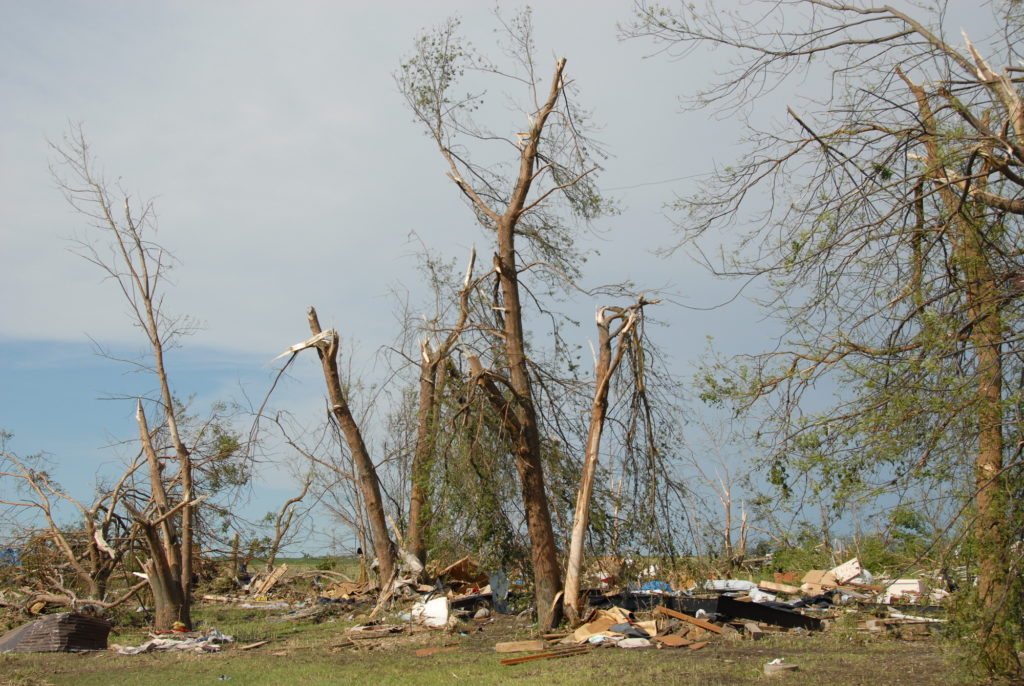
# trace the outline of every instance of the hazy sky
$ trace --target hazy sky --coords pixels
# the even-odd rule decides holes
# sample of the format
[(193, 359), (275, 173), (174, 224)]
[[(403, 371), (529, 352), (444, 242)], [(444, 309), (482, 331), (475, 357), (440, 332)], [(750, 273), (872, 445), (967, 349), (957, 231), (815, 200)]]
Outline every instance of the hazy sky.
[[(85, 222), (65, 204), (48, 170), (50, 141), (59, 142), (71, 122), (80, 122), (109, 182), (119, 182), (138, 198), (153, 198), (159, 215), (159, 241), (180, 259), (165, 306), (172, 312), (190, 314), (205, 323), (169, 360), (176, 393), (196, 396), (195, 405), (266, 392), (273, 356), (306, 336), (305, 307), (316, 305), (324, 325), (338, 328), (359, 375), (375, 381), (374, 352), (397, 337), (393, 291), (421, 288), (415, 265), (420, 242), (462, 262), (472, 245), (487, 245), (433, 147), (414, 122), (398, 93), (392, 76), (417, 35), (456, 12), (476, 49), (494, 57), (495, 21), (486, 3), (435, 1), (378, 3), (215, 1), (188, 2), (0, 0), (0, 269), (0, 427), (16, 434), (10, 447), (23, 454), (46, 450), (59, 466), (58, 478), (80, 490), (117, 455), (105, 445), (134, 433), (132, 402), (100, 398), (135, 394), (154, 385), (93, 354), (90, 338), (123, 354), (141, 346), (114, 286), (96, 268), (70, 253), (68, 238), (85, 229)], [(726, 299), (734, 286), (718, 284), (684, 257), (656, 258), (650, 252), (674, 240), (662, 203), (693, 189), (691, 177), (736, 158), (737, 123), (680, 111), (678, 97), (707, 84), (710, 73), (727, 68), (713, 52), (677, 64), (658, 56), (647, 42), (618, 40), (616, 24), (630, 20), (629, 1), (536, 2), (537, 52), (543, 66), (565, 55), (569, 74), (601, 129), (595, 135), (612, 152), (600, 184), (622, 202), (623, 214), (601, 221), (589, 246), (601, 252), (587, 266), (584, 286), (628, 279), (670, 293), (677, 302), (704, 308)], [(654, 313), (669, 325), (656, 334), (684, 374), (713, 334), (730, 350), (762, 348), (769, 340), (756, 312), (742, 301), (724, 310), (704, 312), (667, 304)], [(315, 364), (308, 359), (277, 400), (316, 409), (324, 392)], [(264, 474), (259, 496), (267, 509), (285, 498), (292, 487)], [(572, 313), (589, 336), (596, 301), (580, 301)]]

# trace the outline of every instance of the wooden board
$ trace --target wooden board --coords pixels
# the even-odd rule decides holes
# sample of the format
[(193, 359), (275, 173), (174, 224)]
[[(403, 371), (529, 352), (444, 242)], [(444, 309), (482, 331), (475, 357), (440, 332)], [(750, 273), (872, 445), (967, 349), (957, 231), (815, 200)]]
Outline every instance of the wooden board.
[(792, 585), (767, 581), (758, 582), (758, 588), (765, 591), (776, 593), (782, 593), (796, 595), (800, 593), (800, 588)]
[(545, 640), (528, 640), (526, 641), (504, 642), (497, 643), (494, 648), (495, 651), (501, 653), (528, 652), (535, 652), (544, 651), (547, 647)]
[(566, 657), (585, 654), (589, 653), (589, 648), (584, 646), (569, 648), (556, 651), (547, 652), (515, 658), (511, 658), (500, 661), (500, 664), (507, 666), (535, 660), (550, 659)]
[(418, 657), (425, 657), (439, 653), (455, 651), (459, 650), (460, 646), (449, 646), (447, 647), (434, 647), (422, 648), (415, 651), (415, 655)]
[(750, 622), (744, 622), (743, 626), (746, 632), (752, 640), (759, 640), (765, 637), (765, 633), (756, 623)]
[(684, 614), (663, 606), (656, 607), (653, 613), (677, 618), (704, 629), (719, 634), (723, 633), (723, 629), (716, 625), (701, 619)]
[(250, 593), (253, 595), (262, 595), (268, 592), (284, 575), (288, 568), (288, 564), (282, 564), (274, 569), (272, 573), (261, 583), (258, 586), (255, 590)]

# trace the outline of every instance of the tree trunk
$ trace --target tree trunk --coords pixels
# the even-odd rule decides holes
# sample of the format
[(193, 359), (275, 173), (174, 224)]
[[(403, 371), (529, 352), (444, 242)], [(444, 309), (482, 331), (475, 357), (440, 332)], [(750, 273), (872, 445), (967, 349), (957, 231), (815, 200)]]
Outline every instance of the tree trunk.
[[(624, 348), (621, 342), (614, 360), (612, 356), (612, 336), (609, 331), (610, 322), (606, 317), (606, 309), (602, 307), (596, 318), (598, 333), (598, 357), (596, 371), (596, 383), (592, 407), (580, 486), (577, 495), (566, 574), (563, 604), (571, 624), (576, 624), (581, 618), (579, 599), (580, 576), (586, 532), (588, 527), (594, 480), (598, 463), (600, 443), (607, 411), (611, 378), (621, 360)], [(627, 324), (617, 334), (625, 334)]]
[[(365, 510), (369, 523), (375, 553), (378, 559), (381, 582), (385, 583), (392, 578), (396, 559), (395, 549), (389, 535), (377, 473), (358, 426), (347, 403), (341, 384), (337, 366), (338, 340), (337, 332), (326, 341), (318, 343), (316, 347), (323, 369), (333, 415), (337, 420), (351, 452), (356, 469)], [(307, 314), (311, 332), (316, 336), (322, 333), (315, 309), (310, 307)]]
[(1006, 671), (1006, 665), (1019, 665), (1019, 659), (1012, 643), (1004, 638), (1003, 623), (1020, 619), (1007, 616), (1008, 609), (1014, 606), (1006, 601), (1009, 590), (1007, 552), (1008, 546), (1007, 503), (1003, 474), (1003, 438), (1002, 361), (1001, 354), (1003, 335), (998, 283), (983, 252), (984, 238), (980, 229), (973, 226), (965, 240), (965, 275), (967, 280), (968, 312), (973, 325), (971, 341), (977, 360), (977, 388), (979, 445), (974, 473), (977, 513), (975, 536), (978, 554), (978, 598), (982, 609), (979, 638), (988, 662), (998, 671)]
[[(1003, 474), (1003, 450), (1002, 347), (1004, 343), (1002, 308), (1004, 300), (992, 262), (990, 243), (985, 231), (1000, 229), (990, 226), (989, 210), (984, 204), (969, 202), (949, 182), (934, 122), (934, 112), (923, 88), (899, 72), (916, 99), (926, 134), (921, 139), (927, 152), (929, 173), (939, 188), (939, 195), (948, 215), (947, 220), (953, 229), (953, 249), (964, 284), (964, 295), (970, 330), (969, 347), (975, 356), (977, 377), (976, 414), (978, 433), (978, 452), (974, 465), (975, 506), (977, 510), (974, 531), (978, 560), (979, 641), (987, 668), (993, 673), (1020, 673), (1021, 662), (1011, 636), (1003, 627), (1020, 622), (1020, 618), (1011, 615), (1016, 604), (1007, 602), (1012, 582), (1008, 572), (1007, 557), (1010, 541), (1007, 527), (1008, 507)], [(974, 185), (976, 190), (984, 191), (986, 174), (981, 174)], [(992, 159), (991, 142), (986, 150), (983, 159)]]
[(504, 349), (509, 372), (509, 382), (514, 396), (513, 409), (519, 429), (512, 437), (516, 467), (520, 478), (523, 503), (530, 540), (539, 628), (543, 631), (549, 630), (560, 621), (560, 608), (554, 606), (561, 587), (561, 574), (545, 488), (541, 445), (526, 356), (518, 276), (518, 265), (515, 247), (515, 229), (526, 203), (534, 176), (540, 138), (545, 124), (561, 92), (565, 59), (558, 59), (548, 99), (533, 119), (528, 140), (521, 150), (518, 176), (507, 207), (496, 223), (497, 249), (496, 262), (504, 311)]
[(513, 409), (518, 425), (518, 431), (512, 437), (515, 463), (521, 482), (521, 490), (531, 548), (538, 619), (541, 630), (548, 630), (559, 621), (559, 613), (552, 607), (561, 588), (561, 574), (557, 556), (557, 550), (546, 496), (540, 438), (527, 365), (513, 236), (514, 226), (511, 221), (502, 221), (498, 230), (500, 278), (505, 318), (504, 339), (511, 388), (514, 395)]
[(424, 341), (421, 347), (421, 358), (419, 385), (419, 405), (417, 411), (417, 433), (412, 464), (412, 481), (410, 489), (409, 521), (406, 537), (406, 547), (421, 563), (426, 564), (426, 547), (423, 520), (428, 508), (430, 472), (434, 453), (434, 435), (436, 420), (439, 357), (432, 352), (428, 342)]

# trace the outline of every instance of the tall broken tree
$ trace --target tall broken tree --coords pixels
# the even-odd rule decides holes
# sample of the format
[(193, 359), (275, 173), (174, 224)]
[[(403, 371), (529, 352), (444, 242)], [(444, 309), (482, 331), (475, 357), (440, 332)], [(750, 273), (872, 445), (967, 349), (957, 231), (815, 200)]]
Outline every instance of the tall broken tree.
[[(470, 113), (481, 104), (478, 97), (453, 93), (457, 80), (468, 72), (495, 77), (504, 75), (475, 56), (457, 37), (458, 21), (453, 19), (416, 42), (412, 56), (402, 64), (396, 80), (411, 110), (436, 144), (448, 169), (448, 176), (467, 200), (478, 222), (494, 239), (494, 274), (497, 282), (492, 306), (497, 322), (474, 322), (491, 335), (494, 342), (489, 360), (480, 360), (473, 376), (504, 424), (520, 482), (522, 506), (529, 535), (538, 618), (542, 628), (557, 622), (561, 575), (545, 485), (542, 447), (525, 333), (522, 278), (527, 271), (553, 288), (564, 287), (578, 275), (578, 260), (568, 220), (588, 221), (607, 209), (591, 178), (598, 168), (589, 155), (597, 147), (581, 135), (587, 129), (573, 102), (573, 91), (566, 80), (564, 59), (558, 59), (546, 90), (535, 71), (529, 11), (505, 24), (512, 46), (507, 51), (517, 63), (505, 76), (525, 89), (524, 130), (499, 133), (482, 130)], [(510, 166), (474, 164), (466, 143), (477, 145), (478, 151), (495, 144), (510, 160)]]
[(420, 344), (421, 359), (419, 365), (418, 392), (418, 404), (416, 412), (416, 437), (411, 468), (411, 481), (409, 501), (409, 519), (406, 536), (406, 549), (422, 563), (426, 564), (427, 548), (425, 538), (426, 523), (423, 519), (429, 505), (429, 481), (436, 451), (436, 439), (439, 428), (438, 420), (442, 389), (449, 370), (450, 357), (466, 324), (469, 313), (469, 299), (475, 285), (473, 279), (476, 256), (475, 248), (471, 254), (459, 295), (459, 308), (456, 322), (447, 330), (446, 334), (435, 346), (431, 346), (429, 337), (424, 337)]
[[(637, 304), (626, 308), (614, 307), (599, 308), (596, 317), (598, 336), (594, 394), (589, 422), (581, 480), (576, 502), (565, 581), (563, 602), (569, 621), (574, 624), (580, 619), (581, 613), (579, 605), (580, 573), (582, 564), (585, 538), (589, 522), (592, 497), (599, 456), (601, 439), (605, 424), (612, 379), (629, 347), (637, 348), (642, 344), (636, 328), (643, 313), (643, 307), (651, 302), (641, 298)], [(617, 339), (619, 345), (613, 347)]]
[(386, 586), (393, 581), (396, 570), (396, 549), (390, 537), (377, 471), (364, 440), (358, 423), (352, 413), (340, 379), (337, 362), (339, 350), (339, 336), (336, 330), (322, 331), (315, 308), (310, 307), (306, 313), (312, 337), (306, 341), (292, 346), (285, 354), (291, 354), (292, 358), (304, 349), (312, 347), (316, 349), (321, 363), (327, 388), (331, 415), (339, 426), (351, 453), (375, 552), (379, 565), (381, 591), (387, 591)]

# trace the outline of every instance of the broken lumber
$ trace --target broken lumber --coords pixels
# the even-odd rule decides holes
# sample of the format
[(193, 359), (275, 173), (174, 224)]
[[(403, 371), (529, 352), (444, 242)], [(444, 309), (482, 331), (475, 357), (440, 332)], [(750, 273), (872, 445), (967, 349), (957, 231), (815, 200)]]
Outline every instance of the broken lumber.
[(527, 641), (500, 642), (495, 645), (494, 650), (499, 653), (530, 652), (536, 652), (545, 650), (548, 646), (544, 640), (525, 640)]
[(263, 640), (238, 647), (237, 650), (241, 651), (245, 651), (257, 648), (270, 643), (270, 640)]
[(263, 581), (259, 584), (256, 589), (251, 591), (251, 594), (257, 596), (266, 594), (284, 575), (288, 568), (288, 564), (282, 564), (274, 569), (272, 573)]
[(452, 646), (442, 647), (437, 646), (433, 647), (423, 648), (415, 650), (415, 655), (418, 657), (425, 657), (439, 653), (455, 651), (459, 650), (460, 646)]
[(859, 576), (863, 570), (859, 559), (855, 557), (848, 561), (831, 569), (829, 572), (839, 585), (844, 584)]
[(685, 621), (706, 630), (719, 634), (723, 633), (723, 629), (716, 625), (706, 621), (671, 609), (663, 606), (656, 607), (653, 613), (673, 617)]
[(499, 661), (501, 665), (508, 666), (535, 660), (560, 658), (584, 654), (588, 653), (590, 650), (588, 646), (578, 646), (564, 649), (515, 658), (511, 658)]
[(680, 647), (693, 645), (695, 642), (681, 636), (671, 634), (663, 636), (654, 636), (651, 640), (656, 641), (668, 647)]
[(766, 634), (755, 622), (744, 622), (743, 626), (747, 634), (751, 640), (760, 640), (764, 638)]
[(760, 581), (758, 584), (758, 588), (762, 590), (774, 593), (783, 593), (792, 595), (796, 595), (800, 594), (800, 589), (799, 587), (786, 584), (767, 581)]

